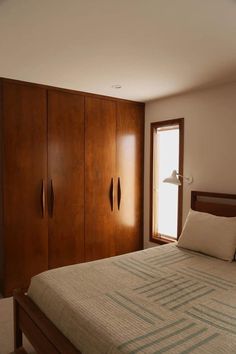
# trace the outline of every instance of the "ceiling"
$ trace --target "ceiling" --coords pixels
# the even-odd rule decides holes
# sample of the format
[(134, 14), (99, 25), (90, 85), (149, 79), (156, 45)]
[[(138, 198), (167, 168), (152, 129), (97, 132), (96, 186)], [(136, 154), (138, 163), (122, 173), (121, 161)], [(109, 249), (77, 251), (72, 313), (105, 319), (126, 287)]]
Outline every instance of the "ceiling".
[[(0, 76), (41, 83), (135, 100), (146, 101), (198, 88), (236, 80), (236, 0), (230, 0), (32, 0), (0, 0)], [(120, 89), (111, 88), (116, 84), (122, 85)]]

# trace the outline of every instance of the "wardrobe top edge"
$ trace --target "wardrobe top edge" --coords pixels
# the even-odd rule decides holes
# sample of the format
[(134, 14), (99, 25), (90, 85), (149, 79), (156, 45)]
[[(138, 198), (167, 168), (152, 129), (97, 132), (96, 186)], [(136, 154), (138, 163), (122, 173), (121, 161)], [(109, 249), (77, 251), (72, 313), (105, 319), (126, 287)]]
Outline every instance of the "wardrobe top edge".
[(47, 90), (56, 90), (62, 92), (76, 94), (82, 96), (92, 97), (96, 98), (112, 100), (113, 101), (117, 101), (136, 104), (138, 105), (145, 106), (145, 103), (143, 102), (134, 101), (110, 96), (101, 95), (99, 94), (80, 91), (64, 88), (42, 84), (35, 83), (26, 81), (12, 79), (10, 78), (0, 77), (0, 83), (2, 82), (20, 84), (24, 85), (33, 86), (46, 89)]

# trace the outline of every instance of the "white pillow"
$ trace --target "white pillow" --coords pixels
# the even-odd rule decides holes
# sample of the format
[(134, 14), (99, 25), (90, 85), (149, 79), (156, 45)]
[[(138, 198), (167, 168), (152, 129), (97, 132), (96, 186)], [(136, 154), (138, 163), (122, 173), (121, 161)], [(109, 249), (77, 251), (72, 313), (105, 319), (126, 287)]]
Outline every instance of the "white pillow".
[(184, 248), (199, 252), (225, 260), (233, 261), (236, 249), (236, 217), (221, 217), (206, 213), (190, 210), (178, 242), (178, 246)]

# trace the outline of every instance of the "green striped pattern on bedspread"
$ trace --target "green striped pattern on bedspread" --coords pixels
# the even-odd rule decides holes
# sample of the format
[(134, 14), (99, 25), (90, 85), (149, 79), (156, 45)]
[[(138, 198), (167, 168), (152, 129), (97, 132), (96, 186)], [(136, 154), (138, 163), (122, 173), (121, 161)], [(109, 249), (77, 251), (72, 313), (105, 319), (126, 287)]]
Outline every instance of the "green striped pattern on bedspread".
[(134, 253), (99, 261), (52, 270), (34, 278), (29, 290), (29, 295), (51, 320), (69, 339), (84, 354), (153, 353), (185, 354), (190, 353), (236, 353), (236, 264), (223, 261), (178, 248), (174, 244), (154, 248)]

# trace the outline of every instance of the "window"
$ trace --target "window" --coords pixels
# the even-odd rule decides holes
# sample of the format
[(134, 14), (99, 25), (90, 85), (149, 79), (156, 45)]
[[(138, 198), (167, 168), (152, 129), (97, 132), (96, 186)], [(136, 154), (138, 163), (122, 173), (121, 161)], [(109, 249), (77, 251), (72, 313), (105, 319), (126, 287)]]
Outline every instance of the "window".
[(151, 165), (150, 178), (151, 182), (150, 211), (150, 240), (159, 243), (165, 243), (177, 240), (180, 234), (182, 225), (182, 186), (176, 187), (178, 186), (162, 182), (165, 178), (170, 176), (173, 170), (177, 170), (182, 176), (183, 172), (183, 147), (184, 125), (184, 118), (159, 122), (151, 124)]

